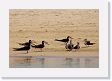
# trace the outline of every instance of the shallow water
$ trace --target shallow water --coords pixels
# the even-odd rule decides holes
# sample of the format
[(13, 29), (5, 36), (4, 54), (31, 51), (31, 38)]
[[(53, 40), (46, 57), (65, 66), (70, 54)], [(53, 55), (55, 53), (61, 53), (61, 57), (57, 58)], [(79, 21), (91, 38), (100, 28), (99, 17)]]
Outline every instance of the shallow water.
[(88, 56), (90, 57), (66, 57), (50, 56), (13, 56), (9, 58), (11, 59), (11, 61), (9, 65), (11, 69), (12, 68), (98, 68), (99, 66), (99, 58), (97, 56), (93, 57)]

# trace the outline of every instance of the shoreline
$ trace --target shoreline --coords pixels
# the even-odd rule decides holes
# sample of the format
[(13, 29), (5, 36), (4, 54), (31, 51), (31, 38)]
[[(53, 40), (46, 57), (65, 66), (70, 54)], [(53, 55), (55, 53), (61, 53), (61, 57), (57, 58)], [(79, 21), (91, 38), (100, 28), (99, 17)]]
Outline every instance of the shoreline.
[(99, 53), (97, 52), (76, 52), (70, 51), (72, 52), (59, 52), (61, 53), (57, 52), (31, 52), (27, 54), (28, 53), (22, 52), (23, 53), (20, 52), (16, 53), (18, 52), (14, 53), (10, 53), (9, 57), (10, 55), (10, 57), (15, 56), (49, 56), (53, 57), (51, 56), (57, 57), (55, 56), (62, 57), (87, 57), (85, 56), (90, 57), (94, 57), (95, 56), (99, 57)]

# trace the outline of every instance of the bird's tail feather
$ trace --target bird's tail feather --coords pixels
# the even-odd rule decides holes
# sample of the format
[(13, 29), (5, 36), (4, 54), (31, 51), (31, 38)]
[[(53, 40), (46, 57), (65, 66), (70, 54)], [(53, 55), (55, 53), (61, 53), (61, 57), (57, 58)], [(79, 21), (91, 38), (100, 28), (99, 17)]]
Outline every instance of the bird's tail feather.
[(55, 39), (55, 41), (60, 41), (62, 40)]
[(19, 50), (19, 48), (13, 48), (13, 51), (15, 51)]

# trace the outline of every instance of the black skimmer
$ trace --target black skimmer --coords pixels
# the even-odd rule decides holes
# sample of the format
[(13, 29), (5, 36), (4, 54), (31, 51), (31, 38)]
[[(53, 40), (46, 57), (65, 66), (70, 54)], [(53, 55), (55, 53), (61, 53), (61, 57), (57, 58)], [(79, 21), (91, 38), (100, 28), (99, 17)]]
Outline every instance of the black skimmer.
[(80, 49), (80, 43), (78, 41), (76, 45), (74, 48), (75, 49)]
[(65, 39), (60, 39), (62, 40), (55, 39), (55, 41), (58, 41), (68, 43), (68, 42), (70, 38), (73, 39), (73, 38), (69, 36)]
[(87, 46), (96, 44), (97, 43), (92, 43), (86, 39), (84, 39), (84, 44)]
[(15, 52), (16, 51), (27, 51), (27, 54), (31, 47), (31, 40), (29, 40), (28, 44), (23, 47), (19, 48), (13, 48)]
[[(40, 48), (42, 52), (42, 48), (44, 48), (46, 43), (47, 44), (49, 45), (48, 42), (44, 41), (42, 41), (42, 44), (34, 45), (31, 46), (35, 48)], [(44, 45), (44, 43), (45, 43), (45, 44)]]
[(77, 50), (80, 49), (80, 44), (81, 43), (77, 42), (76, 46), (75, 46), (72, 48)]
[(71, 39), (68, 44), (67, 42), (65, 48), (70, 50), (68, 51), (71, 51), (72, 50), (74, 45), (73, 44)]

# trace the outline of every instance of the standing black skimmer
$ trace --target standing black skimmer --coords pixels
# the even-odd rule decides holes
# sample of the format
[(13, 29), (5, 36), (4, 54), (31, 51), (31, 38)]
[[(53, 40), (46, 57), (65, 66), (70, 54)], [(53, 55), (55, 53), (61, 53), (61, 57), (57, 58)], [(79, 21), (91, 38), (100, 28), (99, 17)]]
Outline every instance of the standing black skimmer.
[(70, 50), (68, 51), (71, 51), (72, 50), (74, 45), (73, 44), (71, 39), (68, 44), (67, 42), (65, 48)]
[[(46, 43), (47, 44), (49, 45), (48, 42), (44, 41), (42, 41), (42, 44), (34, 45), (31, 46), (35, 48), (40, 48), (42, 52), (42, 48), (44, 48)], [(44, 43), (45, 43), (45, 44), (44, 45)]]
[(28, 44), (23, 47), (19, 48), (13, 48), (15, 52), (16, 51), (27, 51), (28, 54), (28, 50), (29, 51), (31, 47), (31, 42), (33, 41), (29, 40), (29, 42), (27, 43)]
[(75, 49), (80, 49), (80, 45), (78, 41), (75, 47), (72, 48)]
[(70, 38), (73, 39), (73, 38), (69, 36), (65, 39), (60, 39), (62, 40), (55, 39), (55, 41), (58, 41), (68, 43), (68, 42)]
[(97, 43), (92, 43), (86, 39), (84, 39), (84, 44), (87, 46), (96, 44)]

